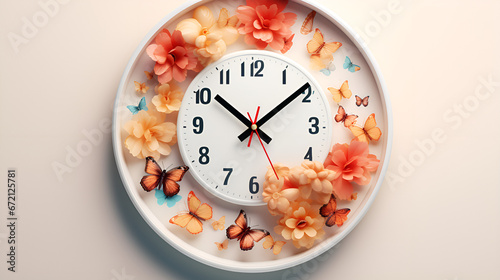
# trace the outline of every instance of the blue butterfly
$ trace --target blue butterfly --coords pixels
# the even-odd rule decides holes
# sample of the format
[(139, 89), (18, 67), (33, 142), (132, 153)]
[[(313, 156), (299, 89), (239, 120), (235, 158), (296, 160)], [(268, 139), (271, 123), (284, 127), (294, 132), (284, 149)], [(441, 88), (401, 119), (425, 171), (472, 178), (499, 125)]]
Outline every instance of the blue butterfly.
[(171, 197), (167, 197), (162, 190), (156, 189), (155, 192), (155, 197), (157, 198), (157, 202), (160, 206), (164, 204), (166, 202), (168, 207), (170, 208), (174, 206), (175, 206), (176, 203), (182, 199), (182, 196), (178, 195), (175, 195)]
[(126, 107), (131, 111), (133, 115), (137, 114), (140, 110), (148, 111), (148, 107), (147, 109), (145, 97), (142, 97), (142, 98), (137, 106), (130, 105)]
[(332, 74), (330, 73), (336, 70), (335, 64), (331, 63), (325, 68), (320, 70), (320, 72), (327, 76), (329, 76)]
[(361, 69), (359, 65), (356, 65), (352, 63), (350, 58), (347, 55), (344, 63), (343, 66), (344, 69), (348, 69), (349, 71), (354, 73), (355, 72), (360, 70)]

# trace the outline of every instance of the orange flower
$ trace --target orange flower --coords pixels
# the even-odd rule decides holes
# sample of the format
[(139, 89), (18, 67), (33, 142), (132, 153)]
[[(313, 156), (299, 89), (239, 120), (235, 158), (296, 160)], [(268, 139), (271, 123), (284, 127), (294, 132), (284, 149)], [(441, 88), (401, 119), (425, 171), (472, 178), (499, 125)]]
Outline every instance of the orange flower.
[(167, 29), (163, 29), (156, 37), (154, 43), (147, 47), (146, 51), (153, 61), (155, 61), (154, 72), (158, 77), (158, 81), (162, 84), (167, 83), (174, 79), (179, 82), (181, 82), (185, 80), (187, 74), (187, 70), (195, 70), (197, 65), (197, 60), (192, 51), (188, 50), (181, 32), (177, 30), (171, 34)]
[(326, 168), (334, 171), (336, 175), (332, 181), (333, 185), (333, 192), (337, 198), (344, 200), (352, 200), (353, 188), (351, 181), (361, 185), (366, 185), (370, 182), (371, 178), (370, 172), (376, 171), (380, 162), (375, 155), (369, 153), (369, 146), (367, 143), (358, 141), (351, 141), (350, 145), (346, 144), (335, 144), (326, 159), (324, 164)]
[(293, 203), (286, 213), (274, 229), (277, 234), (281, 234), (286, 240), (292, 240), (295, 247), (298, 248), (304, 247), (311, 248), (315, 240), (322, 238), (325, 233), (323, 227), (325, 220), (319, 213), (320, 205), (311, 205), (307, 202), (303, 201), (299, 203)]
[(136, 115), (133, 116), (131, 120), (124, 125), (124, 128), (129, 135), (125, 141), (125, 145), (133, 156), (142, 159), (148, 156), (153, 156), (157, 161), (161, 155), (169, 155), (171, 151), (171, 145), (175, 144), (177, 140), (176, 135), (176, 124), (169, 122), (164, 122), (166, 115), (158, 112), (149, 105), (150, 110), (146, 111), (141, 111)]
[(333, 189), (331, 181), (336, 177), (335, 172), (324, 168), (322, 162), (304, 161), (301, 165), (293, 168), (290, 172), (289, 179), (292, 185), (298, 186), (302, 199), (310, 199), (316, 203), (320, 204), (324, 204), (328, 202)]
[(156, 107), (157, 111), (165, 113), (170, 113), (175, 111), (179, 111), (181, 104), (183, 94), (177, 86), (173, 84), (165, 83), (167, 84), (160, 84), (155, 87), (155, 91), (157, 95), (153, 97), (152, 102)]
[(291, 38), (292, 32), (290, 28), (295, 22), (297, 18), (296, 14), (292, 13), (282, 13), (288, 3), (288, 0), (246, 0), (247, 6), (239, 6), (237, 9), (237, 15), (242, 24), (238, 30), (240, 34), (246, 34), (245, 38), (245, 42), (250, 45), (255, 45), (259, 49), (263, 49), (269, 46), (277, 51), (285, 50), (285, 47), (290, 47), (290, 43), (285, 44), (286, 40)]
[(284, 185), (289, 185), (288, 179), (285, 177), (288, 176), (289, 168), (279, 163), (273, 164), (280, 179), (276, 179), (273, 169), (269, 166), (265, 178), (263, 193), (263, 201), (267, 203), (269, 212), (273, 215), (283, 214), (289, 207), (291, 201), (295, 201), (299, 196), (299, 191), (295, 188), (284, 188)]
[(176, 29), (182, 32), (183, 37), (186, 42), (187, 43), (195, 46), (195, 52), (197, 55), (200, 63), (205, 66), (222, 57), (225, 53), (228, 46), (236, 41), (239, 35), (236, 26), (238, 20), (236, 17), (230, 18), (229, 13), (226, 9), (221, 9), (218, 21), (215, 18), (210, 9), (205, 6), (199, 6), (193, 13), (193, 18), (184, 19), (177, 25)]

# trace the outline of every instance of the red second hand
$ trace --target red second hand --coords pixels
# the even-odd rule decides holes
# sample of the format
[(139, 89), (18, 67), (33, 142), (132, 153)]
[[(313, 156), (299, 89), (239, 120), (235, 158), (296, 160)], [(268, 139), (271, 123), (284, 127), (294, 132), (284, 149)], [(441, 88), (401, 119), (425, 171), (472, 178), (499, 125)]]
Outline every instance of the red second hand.
[[(268, 154), (264, 145), (256, 128), (254, 130), (253, 127), (252, 128), (252, 133), (251, 133), (249, 142), (248, 146), (250, 146), (250, 144), (251, 138), (254, 132), (255, 132), (263, 149), (270, 164), (275, 174), (277, 179), (279, 180), (279, 178), (276, 171)], [(252, 123), (252, 126), (257, 122), (258, 112), (259, 114), (260, 105), (257, 110), (257, 113), (255, 118), (253, 122), (250, 115), (248, 111), (247, 113)]]

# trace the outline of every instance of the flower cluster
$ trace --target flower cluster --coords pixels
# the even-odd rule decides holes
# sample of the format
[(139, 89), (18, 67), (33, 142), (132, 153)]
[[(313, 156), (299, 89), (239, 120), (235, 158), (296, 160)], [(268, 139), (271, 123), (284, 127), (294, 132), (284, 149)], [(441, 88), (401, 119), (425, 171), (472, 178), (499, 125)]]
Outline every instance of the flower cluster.
[(263, 193), (263, 201), (267, 203), (269, 212), (276, 216), (281, 216), (277, 225), (274, 229), (276, 233), (281, 235), (287, 240), (291, 240), (297, 248), (305, 247), (310, 249), (316, 239), (320, 239), (324, 234), (323, 226), (326, 219), (320, 214), (319, 210), (323, 205), (328, 204), (332, 195), (337, 199), (350, 200), (357, 198), (357, 193), (353, 193), (352, 182), (361, 185), (367, 185), (371, 179), (370, 172), (374, 172), (378, 168), (379, 162), (375, 155), (369, 154), (368, 144), (352, 140), (351, 144), (338, 144), (334, 145), (325, 162), (304, 161), (300, 166), (289, 168), (281, 164), (274, 164), (275, 169), (278, 176), (275, 175), (273, 169), (269, 167), (265, 177)]
[(234, 16), (229, 18), (229, 12), (223, 8), (220, 13), (218, 20), (216, 20), (210, 9), (205, 6), (200, 6), (193, 11), (193, 18), (184, 19), (177, 25), (176, 30), (180, 31), (185, 41), (189, 44), (195, 46), (195, 53), (197, 56), (201, 65), (205, 66), (222, 57), (225, 53), (228, 45), (232, 44), (237, 40), (239, 35), (236, 27), (238, 23), (238, 18)]
[(240, 34), (244, 34), (246, 43), (250, 45), (254, 45), (259, 49), (263, 49), (269, 46), (274, 49), (284, 53), (290, 49), (294, 35), (290, 29), (297, 19), (297, 15), (293, 13), (283, 13), (284, 10), (288, 3), (288, 0), (246, 0), (247, 5), (238, 7), (237, 11), (237, 15), (242, 24), (238, 30)]
[(149, 105), (150, 110), (146, 111), (141, 111), (137, 114), (133, 116), (131, 120), (124, 125), (125, 131), (129, 134), (125, 141), (125, 145), (129, 150), (132, 155), (141, 159), (151, 156), (158, 160), (161, 155), (169, 155), (171, 151), (171, 146), (177, 142), (176, 133), (176, 124), (169, 122), (165, 122), (165, 115), (155, 110), (153, 106)]
[(353, 182), (359, 185), (367, 185), (371, 179), (370, 172), (376, 172), (380, 162), (375, 155), (369, 153), (369, 148), (368, 143), (353, 140), (350, 144), (335, 144), (325, 160), (324, 165), (327, 169), (334, 171), (335, 175), (334, 179), (332, 180), (333, 186), (333, 192), (336, 197), (342, 200), (350, 200), (355, 197), (352, 182)]
[(192, 70), (196, 68), (197, 64), (196, 58), (186, 45), (185, 41), (180, 31), (175, 31), (171, 34), (167, 29), (163, 29), (155, 38), (155, 42), (147, 47), (146, 52), (154, 62), (155, 60), (154, 72), (158, 77), (158, 81), (162, 84), (167, 83), (174, 79), (179, 82), (184, 81), (187, 75), (187, 70)]
[(183, 93), (176, 85), (172, 83), (172, 84), (167, 83), (165, 84), (160, 84), (155, 87), (155, 91), (157, 95), (153, 97), (152, 102), (155, 105), (158, 112), (167, 113), (167, 114), (175, 111), (179, 111), (181, 104)]

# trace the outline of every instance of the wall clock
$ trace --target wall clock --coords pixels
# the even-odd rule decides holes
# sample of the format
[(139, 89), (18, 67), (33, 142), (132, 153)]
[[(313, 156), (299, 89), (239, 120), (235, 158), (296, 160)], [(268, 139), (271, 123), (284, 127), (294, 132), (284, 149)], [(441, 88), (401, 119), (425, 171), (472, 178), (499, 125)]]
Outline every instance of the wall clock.
[(149, 225), (169, 244), (197, 261), (222, 269), (243, 272), (261, 272), (282, 269), (307, 261), (331, 248), (350, 232), (362, 218), (375, 198), (387, 167), (391, 144), (392, 124), (389, 101), (383, 80), (374, 60), (349, 27), (332, 12), (311, 1), (279, 1), (275, 0), (221, 1), (191, 1), (164, 18), (142, 41), (127, 65), (118, 90), (114, 112), (113, 144), (117, 165), (126, 190), (137, 209)]

